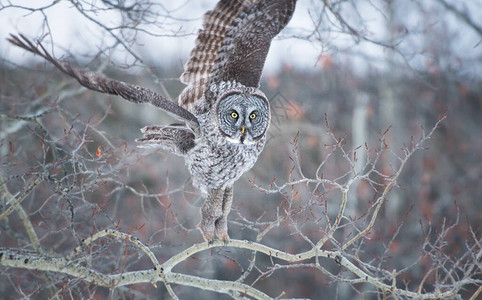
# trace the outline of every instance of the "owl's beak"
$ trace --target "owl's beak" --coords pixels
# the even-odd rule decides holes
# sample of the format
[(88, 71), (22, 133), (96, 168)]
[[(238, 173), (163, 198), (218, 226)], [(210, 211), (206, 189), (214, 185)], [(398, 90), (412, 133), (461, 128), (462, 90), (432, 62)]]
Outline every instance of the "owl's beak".
[(241, 127), (241, 131), (242, 135), (240, 137), (240, 143), (243, 144), (244, 144), (244, 141), (246, 137), (245, 134), (246, 128), (245, 130), (245, 126), (244, 123)]

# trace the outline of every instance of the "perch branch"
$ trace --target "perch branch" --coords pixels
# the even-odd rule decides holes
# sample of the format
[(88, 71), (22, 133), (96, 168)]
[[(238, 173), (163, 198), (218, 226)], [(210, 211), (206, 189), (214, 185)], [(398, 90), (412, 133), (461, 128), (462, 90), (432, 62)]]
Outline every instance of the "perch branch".
[[(421, 299), (439, 299), (454, 296), (458, 290), (457, 286), (445, 292), (423, 293), (414, 292), (394, 287), (392, 284), (385, 284), (382, 280), (368, 274), (349, 260), (339, 251), (332, 251), (320, 250), (315, 247), (308, 251), (296, 254), (287, 253), (255, 242), (239, 240), (222, 241), (218, 240), (211, 244), (205, 243), (196, 244), (174, 256), (161, 265), (166, 282), (194, 287), (228, 294), (232, 291), (237, 291), (258, 299), (270, 299), (270, 297), (258, 290), (245, 284), (234, 282), (210, 279), (170, 272), (176, 265), (197, 253), (216, 247), (228, 246), (240, 249), (257, 251), (269, 256), (273, 259), (277, 258), (291, 263), (304, 261), (318, 256), (333, 259), (340, 265), (344, 267), (357, 276), (357, 282), (364, 282), (369, 283), (385, 291), (398, 295)], [(66, 258), (43, 255), (36, 252), (31, 252), (13, 249), (0, 248), (0, 265), (35, 270), (59, 272), (83, 279), (101, 286), (114, 287), (138, 283), (151, 283), (162, 280), (157, 270), (145, 270), (113, 274), (103, 274), (83, 266)]]

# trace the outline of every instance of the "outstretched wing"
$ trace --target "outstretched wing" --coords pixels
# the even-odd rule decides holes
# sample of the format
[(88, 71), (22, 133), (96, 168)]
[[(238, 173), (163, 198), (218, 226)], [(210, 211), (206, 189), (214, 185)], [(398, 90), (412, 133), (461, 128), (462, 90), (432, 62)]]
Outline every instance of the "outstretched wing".
[(181, 76), (181, 81), (187, 85), (180, 96), (179, 104), (189, 110), (204, 95), (209, 85), (219, 83), (223, 81), (236, 81), (248, 87), (258, 87), (263, 67), (272, 39), (284, 28), (291, 18), (295, 7), (296, 0), (221, 0), (213, 10), (207, 12), (204, 16), (203, 28), (199, 31), (195, 48), (191, 51), (191, 56), (185, 67), (185, 71)]
[(197, 119), (193, 114), (169, 100), (164, 98), (157, 93), (143, 87), (111, 79), (98, 74), (86, 71), (76, 68), (65, 62), (58, 61), (51, 56), (41, 43), (38, 43), (38, 47), (26, 37), (22, 35), (19, 36), (11, 35), (8, 41), (13, 44), (40, 56), (55, 65), (59, 70), (76, 79), (82, 86), (95, 91), (109, 94), (118, 95), (131, 102), (138, 103), (149, 103), (157, 107), (162, 109), (176, 118), (187, 123), (187, 125), (195, 131), (200, 127)]
[(195, 136), (192, 130), (191, 130), (182, 124), (173, 124), (165, 126), (148, 126), (141, 129), (144, 135), (144, 138), (135, 140), (145, 144), (140, 146), (142, 147), (149, 146), (158, 147), (180, 156), (185, 154), (195, 146)]

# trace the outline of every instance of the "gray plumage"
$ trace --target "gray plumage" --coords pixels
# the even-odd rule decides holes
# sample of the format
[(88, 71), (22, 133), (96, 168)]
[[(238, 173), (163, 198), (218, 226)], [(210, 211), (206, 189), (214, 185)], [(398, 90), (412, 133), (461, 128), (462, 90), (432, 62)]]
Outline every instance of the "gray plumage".
[(202, 191), (206, 199), (201, 211), (201, 220), (199, 227), (206, 241), (213, 241), (215, 236), (225, 241), (229, 240), (227, 229), (227, 217), (231, 208), (234, 182), (254, 165), (265, 144), (270, 120), (269, 102), (264, 94), (258, 88), (263, 67), (272, 40), (287, 24), (293, 13), (296, 0), (221, 0), (213, 10), (207, 12), (204, 17), (203, 28), (199, 31), (196, 43), (181, 79), (187, 86), (180, 95), (178, 105), (149, 90), (142, 87), (110, 79), (103, 76), (71, 67), (68, 63), (56, 61), (39, 42), (39, 48), (23, 36), (11, 36), (10, 42), (45, 58), (63, 72), (75, 78), (82, 85), (93, 90), (120, 96), (129, 101), (139, 103), (149, 103), (168, 112), (184, 123), (164, 126), (147, 126), (142, 129), (144, 137), (137, 140), (144, 145), (154, 146), (184, 157), (194, 185)]
[(195, 146), (195, 141), (194, 143), (195, 136), (194, 132), (188, 128), (183, 124), (170, 124), (172, 125), (160, 126), (146, 126), (140, 130), (144, 134), (144, 138), (135, 140), (139, 142), (152, 145), (162, 148), (164, 150), (180, 156), (184, 155)]

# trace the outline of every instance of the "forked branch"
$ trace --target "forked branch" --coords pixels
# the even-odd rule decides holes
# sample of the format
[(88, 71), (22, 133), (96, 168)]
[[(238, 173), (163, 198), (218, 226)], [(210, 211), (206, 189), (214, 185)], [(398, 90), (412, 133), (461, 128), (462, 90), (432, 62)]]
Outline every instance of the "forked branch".
[[(227, 294), (233, 291), (245, 294), (258, 299), (272, 299), (268, 295), (248, 285), (238, 282), (210, 279), (172, 272), (173, 267), (200, 252), (216, 247), (232, 247), (243, 250), (253, 250), (267, 255), (273, 259), (281, 260), (290, 263), (300, 262), (317, 257), (321, 257), (333, 259), (340, 265), (344, 267), (357, 276), (356, 282), (364, 282), (369, 283), (385, 291), (401, 296), (411, 297), (419, 299), (437, 299), (455, 296), (461, 287), (456, 286), (444, 292), (424, 293), (404, 290), (385, 283), (381, 280), (368, 274), (337, 251), (329, 251), (319, 250), (315, 247), (308, 251), (296, 254), (292, 254), (269, 247), (262, 244), (249, 241), (237, 240), (232, 240), (228, 242), (216, 240), (212, 244), (204, 243), (196, 244), (167, 260), (161, 267), (167, 283), (179, 284)], [(98, 285), (112, 288), (137, 283), (155, 283), (162, 280), (158, 271), (153, 269), (113, 274), (103, 274), (83, 266), (75, 261), (60, 257), (54, 257), (37, 253), (21, 250), (0, 248), (0, 265), (43, 271), (59, 272), (73, 276)]]

